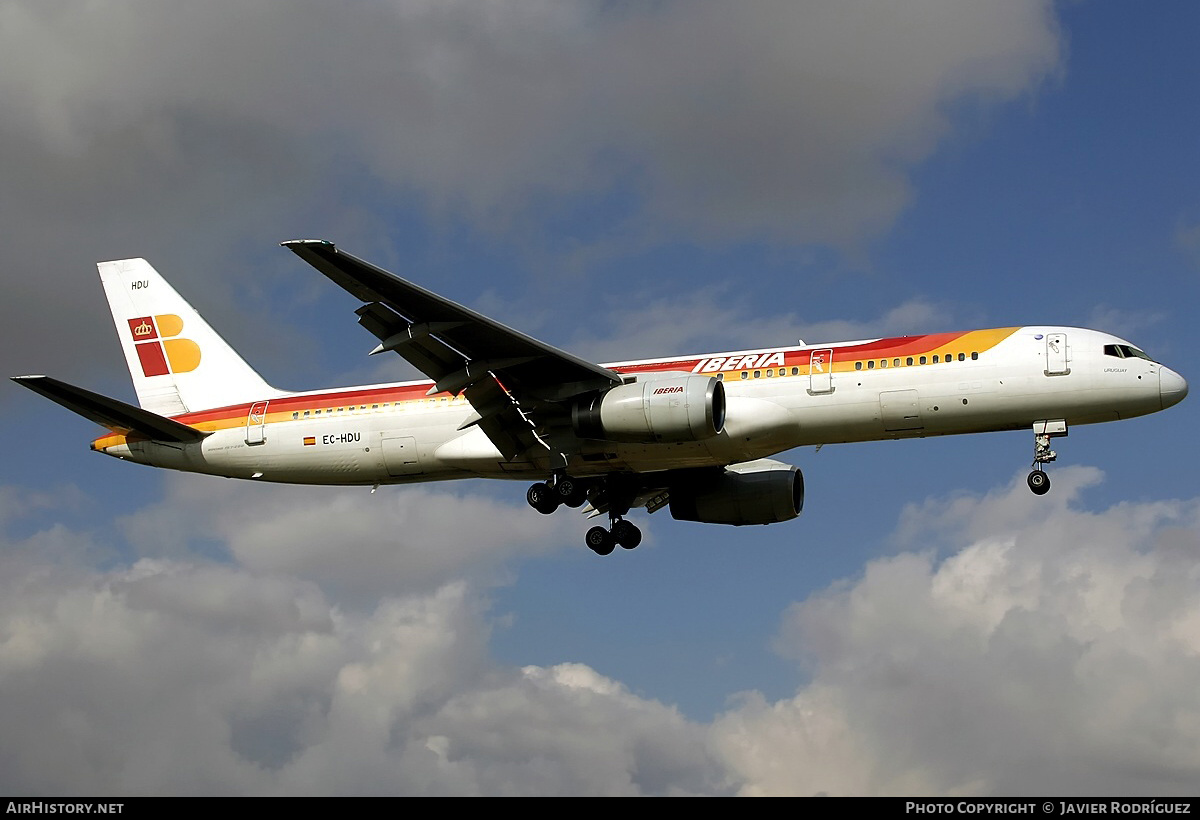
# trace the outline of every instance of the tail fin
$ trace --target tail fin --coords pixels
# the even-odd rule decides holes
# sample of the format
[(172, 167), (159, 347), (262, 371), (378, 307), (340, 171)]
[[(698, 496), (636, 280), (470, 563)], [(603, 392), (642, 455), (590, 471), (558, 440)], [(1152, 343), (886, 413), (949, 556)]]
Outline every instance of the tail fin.
[(168, 416), (271, 398), (283, 394), (267, 384), (143, 258), (98, 263), (99, 272), (141, 407), (159, 415)]

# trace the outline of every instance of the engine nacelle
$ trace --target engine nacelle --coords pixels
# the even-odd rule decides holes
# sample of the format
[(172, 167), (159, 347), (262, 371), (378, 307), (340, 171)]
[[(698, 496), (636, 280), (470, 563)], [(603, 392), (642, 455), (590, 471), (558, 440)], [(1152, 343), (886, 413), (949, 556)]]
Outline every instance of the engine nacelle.
[(669, 488), (671, 515), (678, 520), (738, 525), (778, 523), (796, 518), (803, 508), (804, 486), (802, 472), (796, 467), (772, 460), (764, 459), (728, 467), (721, 473), (706, 473), (677, 482)]
[(572, 422), (575, 433), (584, 438), (641, 443), (665, 443), (698, 441), (717, 436), (724, 428), (726, 403), (723, 382), (713, 377), (687, 373), (651, 374), (631, 384), (623, 384), (577, 402), (572, 409)]

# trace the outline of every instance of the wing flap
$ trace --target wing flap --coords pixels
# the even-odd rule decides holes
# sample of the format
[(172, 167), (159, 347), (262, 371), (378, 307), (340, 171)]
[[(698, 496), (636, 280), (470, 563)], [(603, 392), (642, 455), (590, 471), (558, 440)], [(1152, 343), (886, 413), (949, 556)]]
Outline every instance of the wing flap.
[(377, 302), (358, 308), (359, 324), (381, 340), (381, 347), (391, 349), (428, 377), (436, 381), (463, 366), (463, 356), (430, 334), (411, 333), (412, 324), (396, 314), (393, 310)]
[(96, 423), (116, 433), (125, 434), (135, 433), (152, 440), (185, 443), (198, 441), (210, 434), (163, 416), (43, 375), (11, 377), (13, 381)]

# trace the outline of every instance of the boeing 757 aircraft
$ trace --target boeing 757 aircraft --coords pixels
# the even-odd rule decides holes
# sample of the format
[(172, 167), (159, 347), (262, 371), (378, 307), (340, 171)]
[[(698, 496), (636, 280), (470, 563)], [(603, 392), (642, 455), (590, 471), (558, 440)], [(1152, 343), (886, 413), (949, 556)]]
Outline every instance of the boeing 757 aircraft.
[(1067, 435), (1069, 427), (1154, 413), (1180, 402), (1188, 392), (1187, 381), (1125, 340), (1094, 330), (1053, 326), (1016, 327), (597, 364), (548, 345), (354, 257), (323, 240), (299, 240), (282, 243), (361, 302), (357, 321), (380, 341), (373, 353), (394, 351), (430, 380), (299, 392), (270, 387), (144, 259), (103, 262), (98, 267), (139, 401), (140, 408), (40, 375), (14, 377), (16, 382), (109, 429), (91, 449), (125, 460), (171, 469), (271, 482), (373, 486), (473, 477), (532, 480), (526, 499), (541, 514), (584, 505), (610, 522), (587, 531), (586, 544), (601, 556), (640, 544), (640, 530), (624, 516), (639, 506), (652, 513), (667, 505), (675, 519), (736, 525), (766, 524), (795, 519), (803, 509), (804, 483), (800, 469), (768, 457), (797, 446), (1024, 429), (1032, 432), (1034, 447), (1029, 489), (1043, 495), (1051, 485), (1042, 465), (1057, 459), (1050, 439)]

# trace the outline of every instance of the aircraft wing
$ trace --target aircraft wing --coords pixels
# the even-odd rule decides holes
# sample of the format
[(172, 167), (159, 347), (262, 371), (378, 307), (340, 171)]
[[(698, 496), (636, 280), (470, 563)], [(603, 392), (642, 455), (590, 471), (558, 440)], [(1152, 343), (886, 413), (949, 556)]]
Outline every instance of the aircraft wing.
[(297, 240), (281, 243), (366, 305), (358, 309), (359, 323), (381, 340), (374, 352), (393, 350), (436, 383), (430, 392), (464, 393), (478, 415), (469, 424), (478, 424), (506, 458), (513, 458), (536, 443), (536, 417), (546, 407), (584, 393), (621, 384), (621, 375), (537, 340), (338, 249), (333, 243), (321, 240)]
[(11, 377), (13, 381), (38, 393), (66, 408), (117, 433), (124, 434), (136, 433), (151, 440), (184, 443), (200, 440), (210, 434), (160, 415), (43, 375)]

